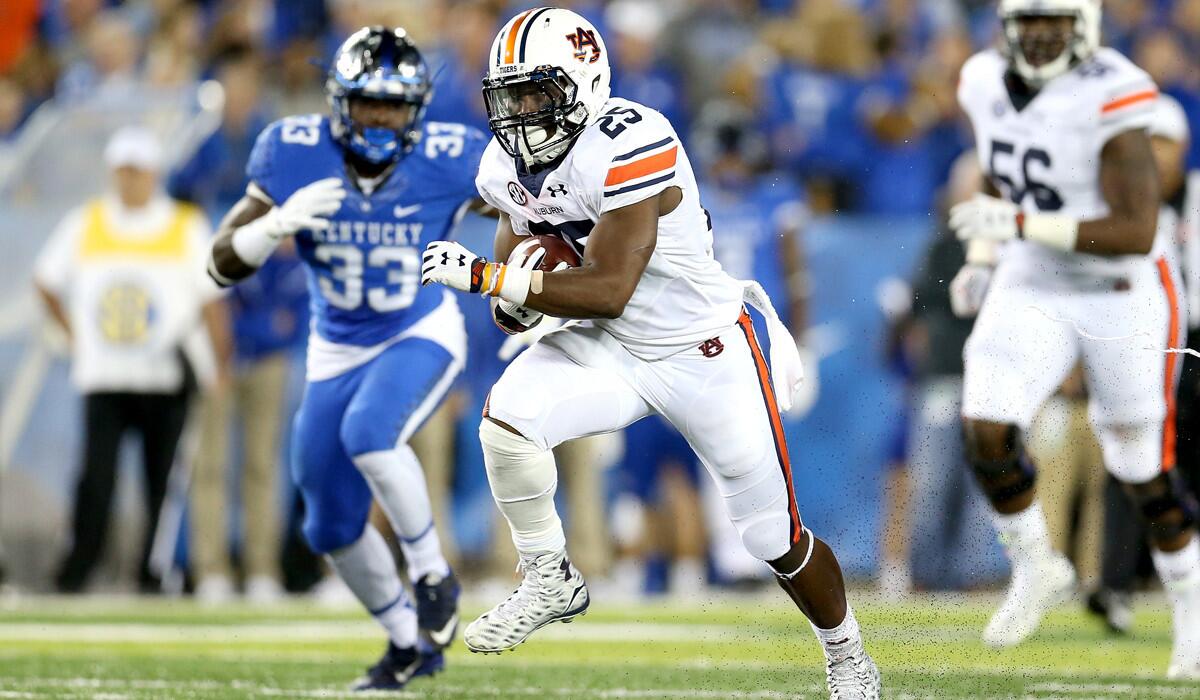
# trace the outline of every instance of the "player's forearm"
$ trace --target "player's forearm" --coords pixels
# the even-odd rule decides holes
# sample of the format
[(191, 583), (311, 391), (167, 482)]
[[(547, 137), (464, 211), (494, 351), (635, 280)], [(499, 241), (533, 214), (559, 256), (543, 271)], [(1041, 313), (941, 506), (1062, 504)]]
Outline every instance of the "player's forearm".
[(1136, 255), (1146, 255), (1152, 250), (1157, 224), (1158, 208), (1138, 213), (1133, 216), (1110, 216), (1096, 220), (1079, 222), (1075, 250), (1079, 252), (1105, 256)]
[(234, 239), (241, 227), (250, 225), (270, 211), (270, 206), (266, 203), (251, 197), (244, 197), (229, 213), (222, 222), (213, 243), (208, 269), (210, 275), (218, 285), (225, 287), (230, 286), (250, 276), (258, 269), (258, 265), (252, 264), (241, 256), (236, 249)]
[(592, 319), (597, 318), (614, 319), (621, 316), (636, 287), (636, 279), (631, 282), (626, 274), (610, 273), (591, 267), (580, 267), (542, 275), (542, 288), (540, 292), (531, 291), (524, 306), (558, 318), (581, 319)]

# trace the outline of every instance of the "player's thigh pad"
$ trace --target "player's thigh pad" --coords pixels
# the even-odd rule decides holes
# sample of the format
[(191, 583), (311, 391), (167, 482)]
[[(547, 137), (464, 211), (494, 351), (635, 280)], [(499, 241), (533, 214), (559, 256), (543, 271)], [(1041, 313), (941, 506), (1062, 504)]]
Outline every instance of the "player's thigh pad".
[(695, 348), (652, 364), (657, 383), (656, 391), (666, 399), (660, 409), (664, 416), (681, 431), (713, 477), (729, 515), (750, 554), (766, 562), (782, 556), (800, 540), (803, 528), (794, 496), (791, 469), (781, 418), (769, 379), (768, 365), (746, 316), (743, 323), (720, 335), (723, 351), (710, 358)]
[(462, 366), (444, 346), (425, 338), (408, 338), (394, 344), (363, 367), (362, 380), (350, 401), (339, 424), (340, 437), (346, 453), (352, 457), (373, 452), (393, 449), (397, 444), (407, 442), (443, 400)]
[(318, 553), (328, 553), (358, 540), (366, 524), (372, 497), (369, 487), (344, 450), (337, 429), (347, 406), (362, 377), (363, 367), (329, 380), (307, 383), (301, 405), (294, 419), (291, 449), (291, 468), (293, 479), (305, 502), (303, 533), (310, 546)]
[(1007, 281), (999, 272), (964, 349), (965, 372), (964, 379), (963, 416), (972, 419), (1016, 425), (1023, 429), (1028, 428), (1042, 403), (1054, 393), (1076, 363), (1078, 356), (1078, 337), (1068, 325), (1054, 321), (1046, 315), (1061, 318), (1060, 293), (1043, 290), (1034, 290)]
[(485, 416), (509, 425), (541, 450), (549, 449), (567, 440), (618, 430), (649, 413), (651, 409), (618, 369), (619, 353), (627, 353), (608, 334), (587, 325), (573, 325), (547, 335), (512, 362), (492, 389), (485, 410)]

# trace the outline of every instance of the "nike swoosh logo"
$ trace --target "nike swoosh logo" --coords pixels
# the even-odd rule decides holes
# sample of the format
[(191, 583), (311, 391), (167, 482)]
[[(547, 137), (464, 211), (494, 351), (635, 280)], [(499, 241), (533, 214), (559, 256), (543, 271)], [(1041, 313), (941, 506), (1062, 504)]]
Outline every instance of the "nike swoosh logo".
[(430, 638), (435, 644), (441, 647), (448, 646), (454, 636), (459, 620), (458, 615), (454, 614), (444, 627), (439, 630), (426, 630)]
[(416, 204), (405, 207), (407, 206), (397, 205), (394, 209), (394, 214), (395, 218), (403, 218), (415, 214), (422, 208), (422, 204)]

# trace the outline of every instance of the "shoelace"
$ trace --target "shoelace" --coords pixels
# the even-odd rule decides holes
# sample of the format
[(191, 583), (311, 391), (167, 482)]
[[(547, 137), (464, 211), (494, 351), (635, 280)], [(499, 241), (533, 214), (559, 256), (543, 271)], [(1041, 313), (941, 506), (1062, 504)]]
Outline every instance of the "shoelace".
[(516, 590), (489, 614), (489, 619), (501, 622), (510, 622), (522, 612), (524, 608), (523, 602), (527, 597), (526, 588), (535, 589), (541, 586), (542, 576), (539, 565), (541, 557), (520, 561), (516, 570), (523, 572), (524, 578)]
[(863, 665), (863, 656), (858, 653), (852, 653), (837, 661), (827, 659), (827, 675), (834, 700), (843, 697), (844, 691), (866, 691), (870, 679)]

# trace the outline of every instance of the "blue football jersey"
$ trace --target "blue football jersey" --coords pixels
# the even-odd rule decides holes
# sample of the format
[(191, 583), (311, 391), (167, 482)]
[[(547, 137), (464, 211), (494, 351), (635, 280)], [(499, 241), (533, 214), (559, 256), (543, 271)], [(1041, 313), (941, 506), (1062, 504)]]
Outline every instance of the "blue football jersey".
[(296, 236), (297, 251), (306, 265), (314, 327), (322, 338), (337, 343), (364, 346), (376, 345), (398, 334), (436, 307), (443, 297), (440, 285), (420, 286), (421, 253), (429, 242), (447, 237), (469, 202), (478, 196), (474, 181), (481, 155), (489, 140), (479, 130), (456, 123), (425, 122), (421, 141), (400, 160), (388, 178), (369, 196), (358, 189), (344, 162), (344, 151), (330, 135), (328, 117), (314, 114), (284, 118), (272, 124), (260, 134), (246, 167), (249, 178), (276, 203), (284, 203), (297, 189), (324, 178), (342, 177), (347, 195), (326, 232), (300, 231)]
[(701, 202), (710, 215), (713, 233), (714, 255), (726, 272), (737, 279), (754, 279), (762, 285), (782, 318), (788, 319), (787, 282), (779, 249), (779, 237), (786, 229), (798, 229), (806, 216), (801, 193), (783, 175), (771, 174), (736, 188), (721, 187), (711, 182), (700, 182)]

